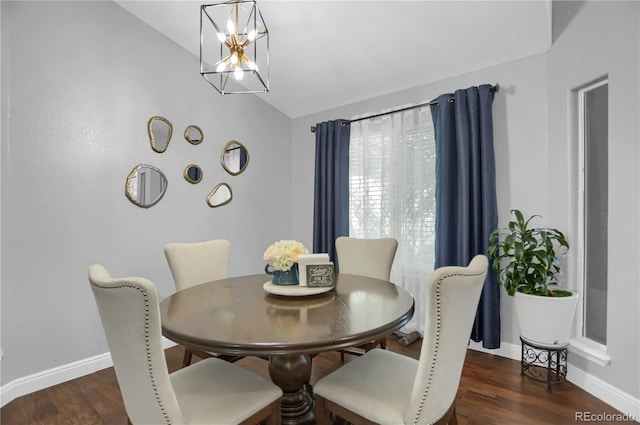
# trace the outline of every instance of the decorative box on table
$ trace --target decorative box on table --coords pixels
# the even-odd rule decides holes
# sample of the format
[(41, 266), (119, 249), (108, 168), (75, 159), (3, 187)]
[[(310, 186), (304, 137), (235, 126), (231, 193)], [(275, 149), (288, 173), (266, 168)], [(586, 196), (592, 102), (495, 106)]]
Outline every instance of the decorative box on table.
[[(333, 286), (333, 263), (329, 261), (329, 257), (328, 253), (318, 253), (314, 254), (303, 254), (298, 257), (299, 277), (299, 286)], [(311, 268), (314, 272), (315, 277), (310, 283), (309, 279), (308, 266), (321, 266), (321, 265), (326, 267), (313, 267)], [(330, 282), (327, 280), (316, 275), (320, 273), (324, 275), (328, 274), (329, 266), (331, 271)]]

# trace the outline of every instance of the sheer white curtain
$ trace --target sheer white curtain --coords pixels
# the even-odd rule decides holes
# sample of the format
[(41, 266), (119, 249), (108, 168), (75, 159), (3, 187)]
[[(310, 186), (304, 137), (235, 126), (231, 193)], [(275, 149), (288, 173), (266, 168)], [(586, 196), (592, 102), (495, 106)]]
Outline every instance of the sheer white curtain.
[(230, 170), (234, 170), (237, 171), (241, 169), (240, 164), (240, 148), (233, 148), (225, 151), (224, 158), (224, 162)]
[(403, 331), (424, 330), (424, 295), (421, 290), (433, 269), (434, 260), (435, 220), (435, 145), (433, 125), (430, 110), (427, 106), (351, 123), (349, 178), (350, 237), (364, 238), (395, 237), (399, 243), (391, 275), (391, 281), (411, 291), (416, 301), (416, 311), (413, 318)]

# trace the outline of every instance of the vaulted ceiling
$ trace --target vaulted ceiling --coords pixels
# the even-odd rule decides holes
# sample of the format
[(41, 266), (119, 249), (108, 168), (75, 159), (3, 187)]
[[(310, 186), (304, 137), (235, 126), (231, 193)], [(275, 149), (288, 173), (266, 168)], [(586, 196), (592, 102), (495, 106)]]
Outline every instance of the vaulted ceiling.
[[(511, 1), (297, 1), (258, 0), (258, 4), (270, 32), (270, 92), (258, 95), (286, 115), (294, 118), (472, 71), (542, 53), (551, 46), (551, 0)], [(200, 2), (188, 0), (174, 1), (136, 1), (116, 0), (116, 3), (193, 54), (199, 57)], [(220, 96), (212, 87), (212, 96)]]

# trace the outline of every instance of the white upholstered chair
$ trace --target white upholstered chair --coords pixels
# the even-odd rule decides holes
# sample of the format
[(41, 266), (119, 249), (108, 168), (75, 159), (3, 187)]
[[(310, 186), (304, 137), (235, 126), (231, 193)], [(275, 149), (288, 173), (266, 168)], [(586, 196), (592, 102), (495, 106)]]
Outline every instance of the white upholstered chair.
[[(204, 283), (216, 280), (229, 278), (228, 269), (230, 250), (230, 241), (221, 239), (201, 242), (187, 243), (169, 243), (164, 248), (164, 253), (167, 261), (177, 290), (183, 290)], [(243, 356), (234, 356), (220, 355), (186, 347), (183, 362), (183, 367), (190, 365), (193, 354), (201, 358), (217, 357), (234, 362)]]
[(169, 243), (164, 248), (164, 253), (168, 263), (177, 290), (182, 290), (200, 284), (229, 277), (229, 267), (230, 243), (228, 240), (218, 239), (203, 242), (185, 243)]
[(426, 284), (426, 307), (425, 330), (419, 360), (386, 350), (374, 349), (355, 359), (318, 381), (314, 387), (316, 402), (316, 418), (319, 425), (328, 424), (331, 412), (354, 424), (458, 424), (455, 412), (455, 400), (472, 328), (489, 261), (484, 255), (475, 256), (467, 267), (443, 267), (435, 270)]
[(102, 265), (92, 265), (89, 269), (89, 279), (101, 318), (128, 416), (132, 424), (256, 424), (266, 419), (271, 424), (280, 424), (280, 400), (282, 392), (276, 385), (245, 369), (220, 359), (206, 359), (169, 374), (162, 344), (159, 302), (155, 286), (148, 279), (133, 277), (113, 279)]
[[(337, 238), (335, 243), (338, 263), (340, 273), (364, 276), (382, 280), (389, 280), (393, 263), (398, 245), (397, 239), (392, 238), (370, 239), (361, 239), (342, 236)], [(386, 336), (374, 341), (355, 347), (359, 350), (349, 349), (341, 350), (341, 361), (344, 362), (344, 357), (345, 353), (356, 355), (360, 355), (378, 346), (386, 349)]]

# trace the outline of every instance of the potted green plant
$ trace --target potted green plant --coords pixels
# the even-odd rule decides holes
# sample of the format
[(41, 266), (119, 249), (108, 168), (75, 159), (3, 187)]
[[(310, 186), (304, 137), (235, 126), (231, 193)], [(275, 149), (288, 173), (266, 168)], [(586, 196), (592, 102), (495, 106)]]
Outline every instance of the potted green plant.
[(533, 219), (541, 216), (533, 215), (526, 219), (520, 210), (511, 210), (514, 218), (505, 228), (496, 228), (490, 235), (488, 254), (492, 261), (493, 268), (496, 272), (497, 280), (514, 299), (521, 335), (525, 339), (540, 345), (565, 345), (569, 339), (578, 298), (578, 293), (557, 287), (557, 277), (561, 270), (558, 253), (570, 249), (566, 237), (561, 231), (551, 228), (533, 227), (531, 223)]

